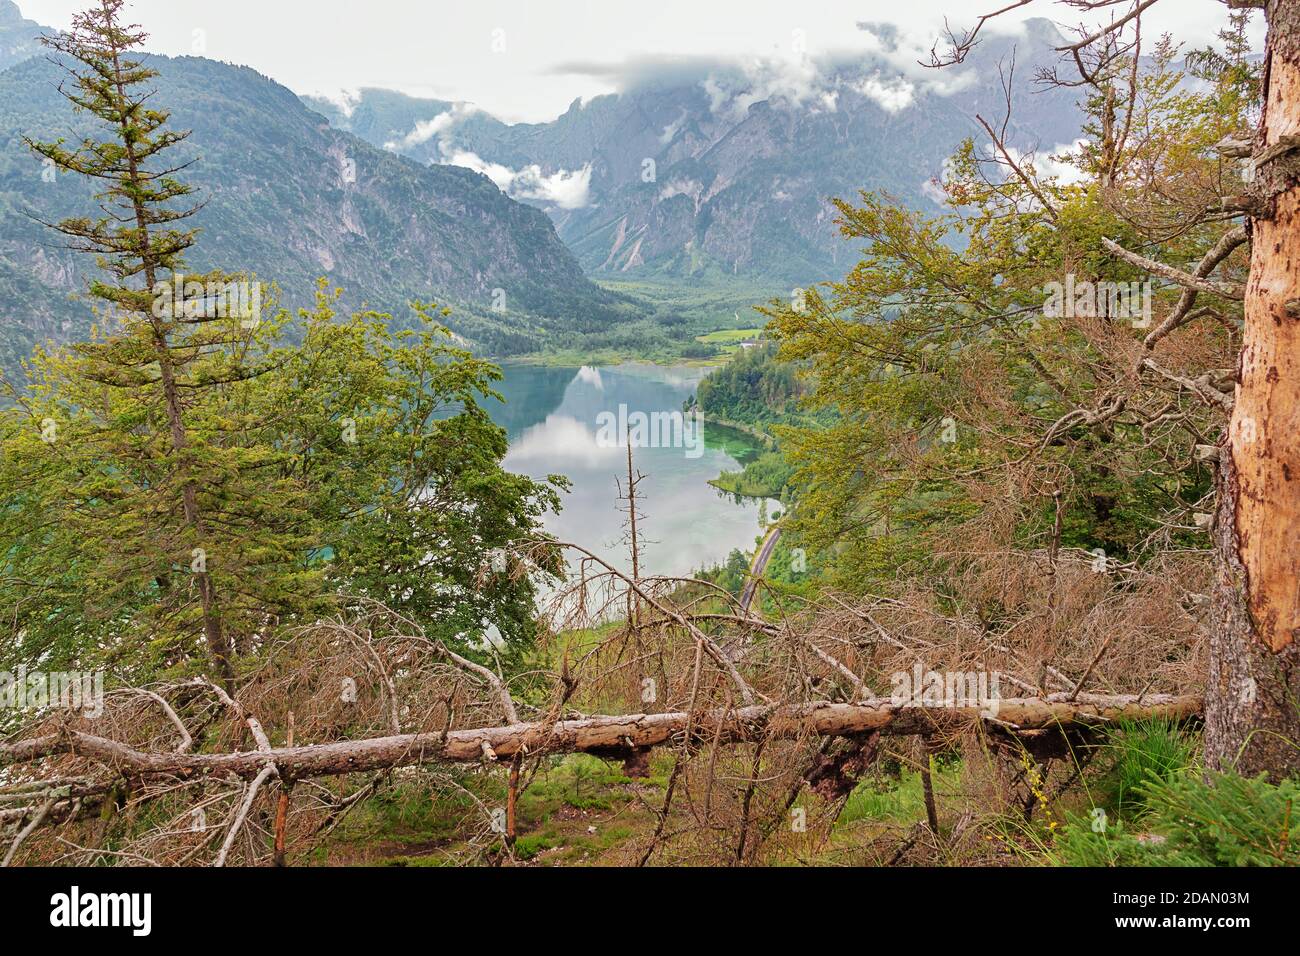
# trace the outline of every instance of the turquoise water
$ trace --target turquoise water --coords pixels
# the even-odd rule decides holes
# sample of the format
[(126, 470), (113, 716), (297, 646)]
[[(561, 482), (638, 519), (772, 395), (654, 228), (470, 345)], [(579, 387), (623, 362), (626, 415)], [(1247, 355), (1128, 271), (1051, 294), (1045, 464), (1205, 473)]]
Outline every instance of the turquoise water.
[(663, 423), (692, 395), (707, 369), (628, 364), (610, 367), (561, 368), (533, 366), (505, 366), (505, 380), (497, 385), (506, 404), (490, 401), (486, 408), (507, 431), (511, 445), (504, 464), (508, 470), (535, 477), (561, 473), (572, 481), (561, 512), (546, 519), (546, 529), (560, 539), (580, 544), (625, 569), (630, 565), (625, 542), (626, 513), (619, 498), (619, 482), (626, 484), (626, 446), (617, 427), (620, 405), (633, 432), (634, 465), (644, 478), (638, 485), (642, 575), (685, 575), (699, 568), (723, 562), (733, 549), (751, 552), (762, 533), (763, 513), (774, 513), (778, 504), (736, 498), (707, 484), (723, 470), (735, 470), (751, 446), (734, 432), (705, 424), (699, 442), (689, 417), (672, 421), (678, 428), (636, 432), (637, 413), (658, 414)]

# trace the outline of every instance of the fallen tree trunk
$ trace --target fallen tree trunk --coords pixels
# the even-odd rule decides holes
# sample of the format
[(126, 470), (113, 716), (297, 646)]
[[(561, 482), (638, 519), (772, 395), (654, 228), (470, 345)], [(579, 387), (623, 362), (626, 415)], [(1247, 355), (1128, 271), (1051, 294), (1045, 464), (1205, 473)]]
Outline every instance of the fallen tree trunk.
[(530, 755), (583, 752), (616, 757), (681, 740), (689, 732), (694, 739), (731, 743), (803, 736), (843, 736), (874, 731), (892, 735), (925, 734), (988, 720), (1002, 730), (1017, 731), (1096, 726), (1120, 719), (1165, 717), (1183, 721), (1201, 715), (1199, 696), (1148, 695), (1143, 697), (1084, 695), (1073, 701), (1064, 693), (1044, 698), (998, 699), (995, 718), (988, 718), (986, 707), (920, 706), (881, 698), (854, 703), (821, 702), (795, 705), (760, 705), (690, 714), (683, 712), (587, 717), (556, 722), (518, 723), (509, 726), (402, 735), (246, 752), (203, 754), (146, 752), (116, 741), (75, 730), (0, 745), (0, 763), (29, 762), (53, 755), (72, 754), (88, 758), (135, 776), (213, 774), (255, 779), (271, 761), (283, 779), (326, 776), (440, 762), (469, 762), (507, 758), (519, 753)]

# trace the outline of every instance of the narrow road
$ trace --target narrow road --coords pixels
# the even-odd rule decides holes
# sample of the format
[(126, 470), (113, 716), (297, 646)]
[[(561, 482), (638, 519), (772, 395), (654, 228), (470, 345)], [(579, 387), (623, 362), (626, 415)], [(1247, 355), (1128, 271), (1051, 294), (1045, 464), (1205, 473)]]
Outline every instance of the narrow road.
[(779, 524), (773, 524), (768, 531), (755, 556), (749, 572), (749, 577), (742, 594), (740, 601), (743, 613), (748, 613), (750, 606), (756, 593), (757, 587), (781, 533)]

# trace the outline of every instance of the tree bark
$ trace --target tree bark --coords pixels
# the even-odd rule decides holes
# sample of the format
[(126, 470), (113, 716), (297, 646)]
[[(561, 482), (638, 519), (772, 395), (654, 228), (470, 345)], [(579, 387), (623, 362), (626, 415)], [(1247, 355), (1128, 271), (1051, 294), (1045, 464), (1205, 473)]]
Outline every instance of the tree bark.
[(1300, 148), (1300, 0), (1268, 0), (1268, 34), (1264, 73), (1264, 108), (1256, 142), (1251, 264), (1245, 302), (1245, 326), (1233, 417), (1220, 460), (1215, 534), (1218, 563), (1215, 587), (1215, 621), (1210, 646), (1210, 671), (1206, 694), (1205, 749), (1209, 767), (1233, 767), (1251, 776), (1264, 770), (1276, 779), (1300, 770), (1300, 508)]
[[(217, 774), (253, 779), (272, 763), (283, 777), (294, 779), (352, 773), (439, 762), (477, 762), (488, 749), (498, 760), (519, 755), (580, 752), (620, 758), (633, 750), (678, 742), (687, 731), (700, 742), (734, 743), (805, 736), (846, 736), (877, 731), (885, 735), (927, 734), (981, 722), (983, 707), (923, 706), (877, 698), (852, 704), (823, 702), (794, 705), (758, 705), (692, 714), (681, 712), (588, 717), (556, 722), (520, 723), (498, 727), (415, 734), (235, 753), (193, 754), (145, 752), (120, 742), (74, 730), (12, 743), (0, 743), (0, 763), (30, 762), (57, 754), (73, 754), (95, 760), (133, 776)], [(1083, 695), (1071, 702), (1064, 693), (1044, 698), (1000, 699), (994, 726), (1011, 731), (1103, 725), (1120, 719), (1167, 718), (1184, 721), (1201, 713), (1200, 697), (1164, 695)]]

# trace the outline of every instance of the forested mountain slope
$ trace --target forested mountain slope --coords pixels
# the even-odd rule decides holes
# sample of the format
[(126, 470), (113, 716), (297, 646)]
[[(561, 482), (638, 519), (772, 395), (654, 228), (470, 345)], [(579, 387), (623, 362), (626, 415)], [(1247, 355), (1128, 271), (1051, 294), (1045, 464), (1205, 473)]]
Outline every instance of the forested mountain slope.
[[(632, 311), (622, 300), (590, 283), (543, 213), (506, 196), (487, 177), (462, 167), (425, 165), (374, 147), (348, 133), (334, 129), (289, 90), (253, 70), (197, 57), (149, 57), (145, 61), (159, 70), (158, 99), (173, 109), (172, 128), (194, 131), (181, 150), (196, 163), (186, 170), (205, 204), (194, 220), (203, 235), (191, 269), (247, 270), (279, 284), (285, 305), (307, 304), (320, 275), (346, 290), (345, 304), (406, 314), (406, 302), (417, 297), (456, 307), (449, 324), (482, 350), (500, 353), (534, 349), (549, 330), (602, 329)], [(93, 260), (69, 251), (37, 220), (52, 221), (87, 210), (94, 187), (46, 167), (25, 145), (22, 137), (79, 139), (88, 127), (57, 92), (60, 69), (39, 56), (0, 73), (0, 290), (3, 362), (9, 365), (43, 337), (82, 337), (93, 318), (89, 305), (68, 297), (84, 291)]]

